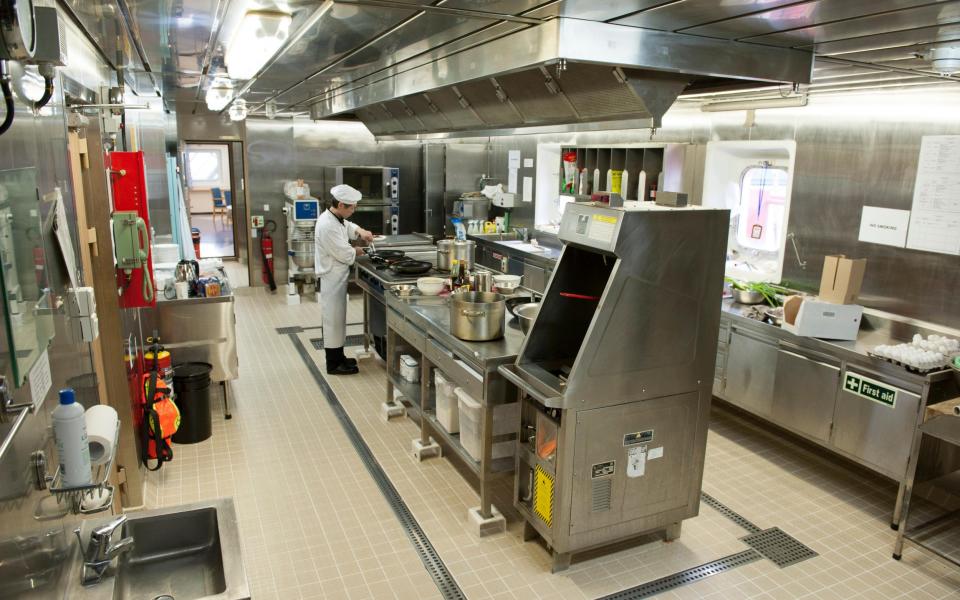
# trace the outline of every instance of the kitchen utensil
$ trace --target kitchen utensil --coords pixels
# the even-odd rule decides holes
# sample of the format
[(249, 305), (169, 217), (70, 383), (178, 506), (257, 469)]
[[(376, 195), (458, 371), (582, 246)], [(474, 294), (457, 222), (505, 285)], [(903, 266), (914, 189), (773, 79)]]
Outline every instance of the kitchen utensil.
[(429, 272), (433, 267), (432, 263), (425, 261), (421, 261), (405, 258), (405, 259), (392, 263), (389, 268), (395, 273), (406, 275), (416, 275)]
[(599, 301), (601, 297), (597, 296), (566, 292), (560, 292), (559, 296), (567, 298), (583, 300), (594, 301)]
[(523, 276), (506, 274), (493, 275), (493, 282), (495, 287), (499, 290), (508, 293), (512, 292), (519, 286)]
[(472, 289), (475, 291), (484, 292), (488, 292), (492, 291), (491, 274), (489, 271), (481, 271), (474, 273), (472, 280)]
[(772, 307), (768, 307), (763, 310), (764, 315), (776, 326), (782, 326), (784, 318), (784, 307), (778, 307), (774, 308)]
[(438, 295), (443, 289), (445, 280), (438, 277), (422, 277), (417, 279), (417, 287), (422, 294), (430, 296)]
[(489, 292), (459, 292), (452, 295), (450, 299), (450, 321), (451, 333), (462, 340), (473, 341), (487, 341), (503, 338), (505, 321), (505, 305), (504, 298), (501, 294)]
[(406, 297), (410, 296), (417, 290), (417, 286), (412, 284), (398, 284), (391, 287), (391, 289), (397, 296)]
[(180, 282), (186, 282), (190, 285), (200, 277), (200, 270), (198, 262), (193, 260), (180, 260), (175, 269), (175, 281)]
[(369, 258), (375, 263), (380, 264), (391, 264), (404, 258), (404, 252), (400, 250), (382, 250), (368, 254)]
[(514, 313), (518, 320), (522, 331), (525, 335), (528, 333), (533, 322), (540, 309), (540, 303), (531, 303), (521, 304), (514, 309)]
[(731, 290), (732, 296), (735, 302), (746, 305), (752, 305), (764, 303), (764, 298), (762, 294), (758, 292), (750, 290), (744, 290), (733, 288)]
[(313, 239), (302, 238), (300, 239), (292, 239), (289, 243), (292, 263), (300, 268), (310, 268), (314, 267), (314, 251), (315, 243)]
[(512, 316), (516, 316), (515, 309), (520, 305), (539, 302), (540, 301), (530, 296), (519, 296), (517, 297), (512, 297), (505, 300), (506, 307)]
[(492, 221), (485, 221), (483, 224), (483, 233), (488, 234), (497, 232), (496, 224)]
[(460, 261), (468, 271), (472, 269), (475, 261), (475, 256), (476, 242), (469, 240), (452, 240), (446, 239), (437, 241), (437, 264), (436, 268), (441, 271), (450, 271), (454, 260)]

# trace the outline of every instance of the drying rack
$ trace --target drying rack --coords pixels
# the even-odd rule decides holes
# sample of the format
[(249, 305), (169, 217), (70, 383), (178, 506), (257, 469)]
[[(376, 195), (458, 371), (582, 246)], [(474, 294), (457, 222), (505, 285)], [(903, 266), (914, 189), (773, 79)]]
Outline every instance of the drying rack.
[[(59, 465), (53, 475), (47, 474), (44, 461), (38, 461), (37, 466), (38, 480), (46, 487), (57, 500), (58, 504), (67, 502), (75, 514), (94, 514), (108, 510), (112, 507), (115, 490), (114, 486), (109, 483), (109, 479), (116, 456), (118, 443), (115, 443), (107, 462), (92, 467), (92, 483), (79, 486), (68, 486), (63, 484), (63, 465)], [(83, 498), (93, 498), (101, 496), (105, 491), (109, 497), (100, 506), (90, 509), (83, 509)], [(116, 428), (114, 440), (119, 440), (119, 431), (120, 425), (118, 421)]]

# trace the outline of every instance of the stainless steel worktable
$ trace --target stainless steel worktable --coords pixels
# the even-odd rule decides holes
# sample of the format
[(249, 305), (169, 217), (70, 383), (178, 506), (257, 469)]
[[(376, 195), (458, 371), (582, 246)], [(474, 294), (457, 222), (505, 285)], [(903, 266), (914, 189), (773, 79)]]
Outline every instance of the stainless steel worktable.
[(231, 418), (226, 381), (238, 378), (238, 360), (236, 338), (235, 298), (232, 294), (223, 296), (179, 299), (158, 299), (155, 325), (145, 324), (147, 330), (158, 329), (162, 344), (170, 351), (175, 364), (186, 362), (206, 362), (212, 366), (211, 380), (221, 384), (226, 419)]
[[(515, 466), (514, 456), (492, 459), (492, 450), (495, 443), (509, 441), (515, 443), (518, 431), (498, 436), (493, 435), (493, 413), (496, 406), (517, 401), (517, 389), (499, 374), (497, 366), (515, 361), (523, 341), (523, 334), (508, 322), (503, 339), (484, 342), (471, 342), (458, 339), (449, 332), (449, 298), (418, 296), (402, 298), (389, 291), (385, 294), (387, 314), (387, 395), (383, 413), (388, 417), (403, 413), (395, 399), (395, 388), (409, 404), (407, 415), (421, 423), (421, 437), (413, 442), (413, 452), (420, 459), (440, 451), (439, 441), (447, 451), (452, 452), (477, 478), (481, 505), (474, 512), (481, 535), (503, 529), (504, 523), (492, 506), (490, 483), (512, 472)], [(462, 447), (458, 434), (451, 434), (437, 421), (435, 410), (436, 392), (433, 379), (433, 369), (439, 369), (449, 381), (463, 389), (482, 405), (480, 429), (482, 448), (480, 460), (476, 460)], [(420, 385), (407, 382), (399, 376), (399, 358), (401, 353), (408, 353), (417, 357), (420, 363)]]

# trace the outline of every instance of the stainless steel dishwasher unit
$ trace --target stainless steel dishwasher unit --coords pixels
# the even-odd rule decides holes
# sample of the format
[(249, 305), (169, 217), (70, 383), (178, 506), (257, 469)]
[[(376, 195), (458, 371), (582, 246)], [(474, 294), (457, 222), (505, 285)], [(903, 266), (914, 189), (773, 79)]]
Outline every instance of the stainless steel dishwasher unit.
[(720, 315), (721, 294), (729, 214), (727, 210), (649, 207), (619, 210), (591, 204), (570, 204), (562, 218), (560, 238), (565, 244), (538, 314), (514, 364), (501, 366), (498, 370), (518, 387), (522, 405), (513, 503), (525, 520), (525, 539), (540, 535), (553, 551), (553, 571), (567, 568), (572, 554), (652, 532), (664, 531), (667, 539), (678, 538), (682, 521), (698, 514)]

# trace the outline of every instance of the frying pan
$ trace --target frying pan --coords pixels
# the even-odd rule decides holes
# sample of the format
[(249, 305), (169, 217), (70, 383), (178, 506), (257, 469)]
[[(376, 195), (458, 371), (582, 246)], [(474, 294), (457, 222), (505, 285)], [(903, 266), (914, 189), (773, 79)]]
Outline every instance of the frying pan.
[(530, 303), (538, 302), (538, 300), (530, 296), (520, 296), (518, 297), (512, 297), (505, 300), (506, 307), (512, 316), (516, 316), (514, 309), (518, 306), (523, 304)]
[(390, 270), (397, 274), (410, 275), (416, 275), (425, 273), (431, 270), (433, 266), (431, 262), (425, 261), (420, 261), (412, 259), (403, 259), (392, 263), (390, 266)]
[(404, 258), (404, 252), (400, 250), (381, 250), (379, 251), (370, 253), (368, 256), (374, 263), (383, 264), (391, 264)]

